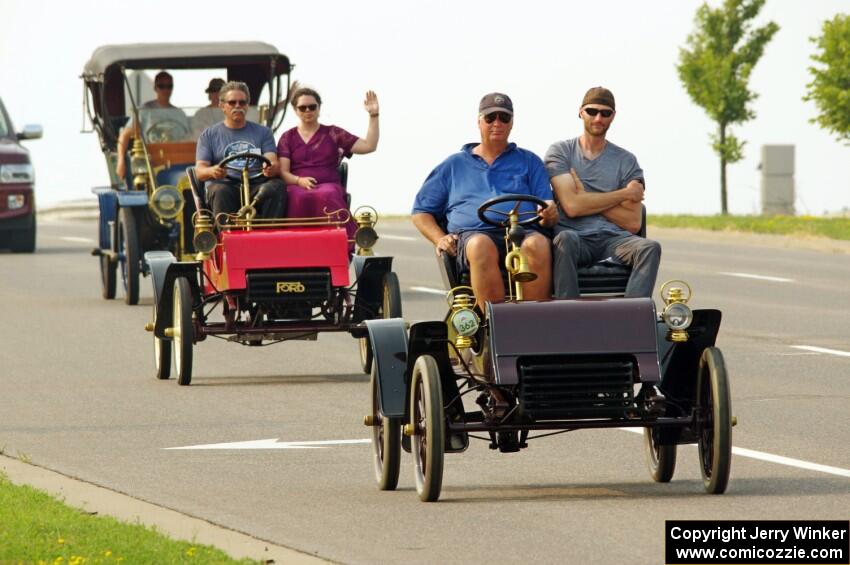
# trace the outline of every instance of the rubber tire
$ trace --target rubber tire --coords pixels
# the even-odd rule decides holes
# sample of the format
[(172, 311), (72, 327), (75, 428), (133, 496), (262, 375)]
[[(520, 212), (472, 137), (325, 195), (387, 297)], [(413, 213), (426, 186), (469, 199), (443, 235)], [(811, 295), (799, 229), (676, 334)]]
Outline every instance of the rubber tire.
[(123, 254), (124, 260), (121, 264), (122, 279), (125, 291), (124, 301), (128, 305), (138, 305), (139, 295), (140, 253), (138, 241), (138, 235), (135, 217), (132, 208), (120, 208), (118, 217), (119, 225), (117, 230), (119, 238), (117, 251)]
[[(396, 318), (402, 318), (401, 290), (397, 275), (391, 271), (384, 275), (382, 287), (382, 303), (380, 314), (383, 319)], [(371, 374), (373, 358), (372, 351), (368, 336), (359, 339), (359, 348), (361, 367), (365, 374)]]
[[(401, 456), (401, 418), (383, 418), (381, 424), (372, 426), (372, 450), (375, 474), (379, 490), (395, 490), (397, 486), (399, 477)], [(370, 379), (372, 415), (376, 418), (380, 411), (380, 402), (378, 396), (377, 366), (373, 365)]]
[(697, 431), (700, 465), (705, 491), (710, 494), (721, 494), (726, 491), (730, 474), (732, 449), (731, 398), (727, 374), (723, 357), (721, 351), (714, 347), (709, 347), (704, 350), (700, 360), (697, 381), (697, 407), (709, 416), (708, 426), (700, 426)]
[[(166, 380), (170, 378), (171, 374), (172, 360), (171, 355), (173, 342), (169, 340), (157, 338), (154, 334), (154, 357), (156, 372), (156, 378), (159, 380)], [(156, 302), (153, 306), (153, 323), (156, 324), (157, 316), (157, 306)]]
[(194, 328), (192, 316), (192, 295), (188, 279), (179, 276), (174, 283), (173, 306), (173, 324), (174, 330), (173, 345), (176, 377), (179, 385), (184, 386), (190, 385), (192, 377), (193, 335)]
[(645, 456), (650, 475), (655, 482), (664, 483), (670, 482), (674, 474), (676, 465), (677, 448), (677, 444), (667, 445), (659, 445), (654, 441), (653, 432), (656, 431), (649, 427), (644, 429), (644, 436)]
[(100, 255), (100, 269), (101, 275), (102, 297), (107, 300), (114, 299), (116, 294), (117, 278), (117, 263), (110, 260), (107, 255)]
[(14, 253), (34, 253), (36, 248), (36, 218), (34, 214), (31, 217), (29, 226), (19, 230), (9, 233), (9, 249)]
[(442, 393), (439, 370), (435, 359), (429, 355), (422, 355), (416, 361), (411, 382), (410, 413), (411, 421), (416, 432), (411, 439), (411, 451), (413, 455), (416, 487), (420, 500), (424, 502), (436, 501), (440, 496), (442, 481), (444, 457), (445, 423)]

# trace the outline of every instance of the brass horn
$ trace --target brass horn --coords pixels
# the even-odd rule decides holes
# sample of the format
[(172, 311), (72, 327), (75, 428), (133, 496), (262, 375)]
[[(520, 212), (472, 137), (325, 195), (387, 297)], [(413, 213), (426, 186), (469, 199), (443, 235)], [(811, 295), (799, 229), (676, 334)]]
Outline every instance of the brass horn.
[(530, 271), (526, 256), (521, 252), (519, 248), (516, 247), (508, 253), (505, 259), (505, 265), (506, 269), (516, 282), (523, 283), (534, 281), (538, 278), (538, 275)]

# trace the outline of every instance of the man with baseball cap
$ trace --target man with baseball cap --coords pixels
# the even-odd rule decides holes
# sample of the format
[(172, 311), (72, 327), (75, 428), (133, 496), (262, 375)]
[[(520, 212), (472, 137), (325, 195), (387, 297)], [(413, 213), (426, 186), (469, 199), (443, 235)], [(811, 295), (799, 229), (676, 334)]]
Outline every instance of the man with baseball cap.
[(661, 248), (657, 242), (635, 235), (641, 229), (644, 192), (644, 174), (633, 154), (606, 139), (606, 134), (616, 114), (614, 95), (604, 87), (594, 87), (587, 91), (579, 109), (579, 117), (583, 122), (584, 130), (581, 136), (552, 144), (545, 155), (545, 163), (561, 212), (555, 230), (553, 275), (555, 296), (559, 298), (579, 298), (577, 267), (610, 258), (632, 267), (632, 272), (625, 293), (625, 297), (651, 297), (660, 260)]
[[(508, 142), (514, 119), (513, 103), (507, 95), (495, 92), (486, 95), (480, 100), (477, 121), (481, 142), (466, 143), (458, 153), (451, 155), (431, 172), (416, 196), (412, 212), (413, 223), (425, 237), (435, 245), (438, 254), (445, 252), (456, 258), (459, 273), (469, 272), (472, 286), (478, 304), (483, 308), (484, 302), (504, 302), (504, 285), (500, 267), (504, 262), (505, 248), (503, 231), (481, 221), (476, 213), (480, 205), (489, 199), (506, 194), (532, 195), (548, 201), (548, 207), (537, 210), (543, 227), (552, 227), (558, 218), (545, 168), (537, 155)], [(522, 249), (528, 260), (531, 271), (539, 275), (537, 280), (522, 284), (525, 299), (542, 299), (551, 297), (551, 241), (540, 232), (531, 231), (522, 243)], [(523, 211), (535, 211), (532, 204), (526, 202)], [(504, 203), (502, 210), (509, 211), (513, 203)]]
[(208, 86), (205, 91), (211, 104), (207, 106), (199, 109), (191, 118), (192, 130), (196, 139), (206, 128), (223, 120), (223, 115), (220, 106), (220, 90), (225, 83), (224, 79), (218, 78), (212, 78)]

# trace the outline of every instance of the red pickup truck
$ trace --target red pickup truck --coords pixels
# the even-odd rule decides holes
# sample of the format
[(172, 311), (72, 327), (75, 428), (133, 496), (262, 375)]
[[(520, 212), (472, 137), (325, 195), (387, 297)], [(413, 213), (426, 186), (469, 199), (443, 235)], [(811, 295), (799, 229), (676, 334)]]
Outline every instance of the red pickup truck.
[(34, 191), (34, 172), (28, 152), (19, 142), (26, 139), (36, 139), (42, 137), (42, 127), (37, 125), (28, 125), (20, 132), (16, 133), (1, 98), (0, 100), (0, 249), (9, 249), (14, 252), (32, 253), (35, 249), (36, 235), (36, 223)]

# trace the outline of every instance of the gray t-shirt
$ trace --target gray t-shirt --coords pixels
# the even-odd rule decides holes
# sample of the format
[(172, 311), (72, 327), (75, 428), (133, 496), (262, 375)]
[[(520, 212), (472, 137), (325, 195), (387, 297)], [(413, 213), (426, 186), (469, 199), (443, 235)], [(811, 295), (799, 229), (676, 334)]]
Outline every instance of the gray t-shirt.
[[(571, 167), (575, 169), (587, 192), (610, 192), (624, 187), (631, 181), (637, 179), (644, 183), (644, 174), (633, 154), (609, 141), (601, 154), (593, 160), (587, 159), (582, 152), (577, 138), (552, 143), (546, 153), (544, 162), (550, 178), (564, 174), (569, 174)], [(600, 214), (571, 218), (567, 217), (561, 209), (559, 225), (584, 233), (610, 232), (616, 234), (629, 234), (629, 232), (612, 223)]]
[[(271, 131), (268, 127), (248, 121), (243, 128), (233, 129), (226, 126), (224, 122), (217, 123), (203, 131), (198, 139), (196, 151), (196, 161), (205, 161), (215, 165), (228, 156), (247, 151), (258, 154), (276, 153), (276, 145)], [(244, 165), (243, 159), (229, 163), (228, 177), (236, 179), (240, 178), (240, 173), (234, 169), (241, 169)], [(263, 164), (259, 161), (253, 161), (249, 168), (249, 174), (253, 175), (261, 171)]]

